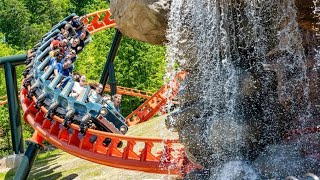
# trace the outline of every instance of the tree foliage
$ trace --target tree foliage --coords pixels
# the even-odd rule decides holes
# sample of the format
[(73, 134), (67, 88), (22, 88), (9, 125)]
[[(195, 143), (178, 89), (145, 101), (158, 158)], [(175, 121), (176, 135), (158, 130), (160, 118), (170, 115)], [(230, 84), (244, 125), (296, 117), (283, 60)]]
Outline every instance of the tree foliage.
[[(6, 105), (4, 106), (0, 106), (0, 127), (4, 129), (8, 129), (10, 127), (9, 120), (8, 106)], [(19, 51), (7, 44), (2, 42), (0, 42), (0, 57), (8, 56), (22, 53), (23, 52)], [(4, 70), (1, 69), (0, 74), (0, 97), (5, 96), (6, 96), (6, 89), (5, 74)], [(24, 67), (23, 66), (21, 67), (16, 68), (17, 74), (18, 79), (19, 77), (19, 82), (21, 82), (21, 78), (20, 74), (21, 74)], [(0, 39), (2, 39), (3, 35), (3, 34), (0, 33)]]
[(22, 1), (16, 0), (4, 0), (0, 2), (1, 3), (0, 8), (0, 31), (4, 33), (6, 37), (6, 40), (12, 44), (23, 47), (27, 46), (26, 45), (26, 44), (22, 37), (26, 36), (26, 32), (25, 30), (28, 26), (29, 20), (30, 22), (31, 15), (25, 6)]
[(68, 0), (8, 0), (0, 1), (0, 31), (5, 34), (5, 38), (8, 43), (17, 46), (18, 48), (25, 49), (30, 48), (40, 39), (42, 35), (49, 31), (51, 27), (68, 15), (71, 11), (74, 5)]
[[(68, 15), (74, 12), (81, 15), (108, 8), (108, 1), (100, 0), (6, 0), (2, 0), (0, 3), (0, 38), (3, 40), (0, 43), (0, 57), (24, 53), (39, 41), (43, 34), (49, 31), (51, 27)], [(124, 36), (122, 40), (114, 63), (116, 75), (117, 85), (154, 92), (160, 88), (163, 84), (163, 79), (165, 60), (164, 53), (166, 52), (164, 47), (150, 45), (146, 43), (136, 41)], [(79, 57), (75, 64), (75, 70), (86, 75), (88, 80), (98, 82), (108, 55), (113, 39), (115, 32), (114, 28), (93, 34), (93, 40), (90, 44), (86, 46), (84, 51), (78, 55)], [(124, 96), (122, 106), (122, 112), (125, 117), (127, 115), (140, 105), (146, 99)], [(0, 106), (0, 127), (9, 127), (7, 106)], [(4, 77), (4, 71), (0, 69), (0, 96), (6, 95), (6, 91)], [(17, 67), (18, 84), (22, 78), (21, 73), (25, 66)]]
[[(163, 84), (163, 79), (165, 59), (164, 55), (165, 51), (165, 48), (160, 46), (155, 46), (133, 40), (124, 36), (122, 39), (117, 55), (114, 62), (115, 71), (116, 75), (117, 85), (148, 91), (156, 92)], [(86, 74), (88, 79), (98, 82), (108, 55), (115, 31), (112, 29), (100, 32), (93, 36), (93, 40), (79, 56), (79, 58), (75, 65), (75, 70), (82, 74)], [(124, 97), (122, 105), (123, 114), (127, 115), (144, 101), (143, 99), (128, 97)]]

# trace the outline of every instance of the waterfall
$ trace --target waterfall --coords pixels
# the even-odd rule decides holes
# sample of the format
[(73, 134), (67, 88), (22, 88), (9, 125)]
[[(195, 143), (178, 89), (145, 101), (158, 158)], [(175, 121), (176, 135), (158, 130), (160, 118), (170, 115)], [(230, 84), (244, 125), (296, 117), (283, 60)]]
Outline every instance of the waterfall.
[(306, 120), (312, 117), (311, 107), (307, 60), (304, 48), (303, 36), (297, 21), (297, 11), (293, 0), (201, 0), (172, 0), (167, 37), (167, 79), (173, 77), (176, 70), (185, 70), (189, 73), (184, 83), (184, 89), (179, 93), (180, 109), (170, 118), (179, 133), (180, 141), (186, 145), (188, 156), (195, 162), (209, 168), (216, 167), (211, 171), (222, 180), (221, 173), (215, 169), (223, 168), (226, 162), (252, 162), (270, 145), (282, 143), (281, 135), (288, 128), (302, 128), (310, 125)]

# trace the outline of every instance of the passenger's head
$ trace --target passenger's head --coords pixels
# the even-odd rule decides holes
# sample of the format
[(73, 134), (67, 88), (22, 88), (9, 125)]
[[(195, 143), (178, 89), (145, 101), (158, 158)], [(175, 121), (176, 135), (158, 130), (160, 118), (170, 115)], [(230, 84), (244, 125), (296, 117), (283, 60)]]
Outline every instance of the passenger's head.
[(79, 18), (80, 22), (83, 22), (85, 20), (86, 16), (82, 16)]
[(64, 57), (65, 56), (61, 53), (58, 53), (57, 60), (59, 63)]
[(63, 39), (60, 43), (61, 46), (63, 47), (67, 45), (68, 44), (68, 40), (67, 39)]
[(67, 60), (71, 60), (72, 57), (71, 54), (66, 54), (65, 59)]
[(114, 104), (114, 106), (119, 106), (121, 102), (122, 98), (122, 95), (118, 94), (116, 94), (112, 96), (112, 100)]
[(73, 49), (71, 49), (70, 52), (71, 57), (75, 57), (76, 55), (76, 51)]
[(64, 31), (62, 35), (63, 35), (64, 38), (67, 38), (69, 35), (69, 31)]
[(103, 90), (103, 85), (99, 83), (98, 85), (97, 83), (96, 89), (95, 89), (98, 94), (100, 94)]
[(53, 50), (49, 52), (49, 56), (52, 57), (56, 57), (57, 56), (57, 52)]
[(111, 96), (109, 94), (105, 94), (103, 98), (104, 101), (108, 103), (112, 102), (111, 101)]
[(73, 46), (77, 46), (79, 42), (79, 38), (75, 38), (74, 40), (73, 38), (72, 45)]
[(85, 86), (86, 82), (86, 78), (83, 74), (80, 78), (80, 82), (79, 82), (81, 87)]
[(76, 73), (74, 73), (73, 76), (73, 80), (77, 82), (80, 82), (80, 74)]
[(79, 37), (81, 40), (84, 40), (86, 36), (86, 33), (84, 32), (82, 32)]
[(71, 67), (72, 65), (72, 61), (67, 59), (64, 61), (63, 68), (66, 69), (67, 69)]

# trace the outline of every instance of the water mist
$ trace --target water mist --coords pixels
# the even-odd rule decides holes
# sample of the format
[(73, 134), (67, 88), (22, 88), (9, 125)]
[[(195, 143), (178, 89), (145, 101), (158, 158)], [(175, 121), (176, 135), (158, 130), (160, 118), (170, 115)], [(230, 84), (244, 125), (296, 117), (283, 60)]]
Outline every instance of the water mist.
[(307, 172), (319, 173), (319, 165), (313, 157), (304, 154), (305, 147), (310, 147), (311, 142), (302, 137), (290, 142), (285, 142), (281, 136), (289, 129), (309, 127), (313, 122), (308, 121), (318, 112), (314, 108), (315, 101), (310, 99), (310, 80), (309, 76), (312, 68), (308, 68), (309, 50), (307, 54), (304, 39), (306, 33), (299, 27), (296, 17), (296, 10), (295, 3), (289, 0), (271, 0), (267, 1), (255, 0), (172, 0), (167, 37), (169, 41), (167, 50), (168, 76), (173, 77), (176, 69), (185, 70), (189, 73), (179, 94), (180, 109), (170, 117), (171, 125), (178, 131), (180, 140), (186, 147), (189, 158), (193, 161), (205, 167), (210, 173), (195, 172), (190, 174), (186, 179), (244, 179), (283, 178), (290, 175), (300, 176)]

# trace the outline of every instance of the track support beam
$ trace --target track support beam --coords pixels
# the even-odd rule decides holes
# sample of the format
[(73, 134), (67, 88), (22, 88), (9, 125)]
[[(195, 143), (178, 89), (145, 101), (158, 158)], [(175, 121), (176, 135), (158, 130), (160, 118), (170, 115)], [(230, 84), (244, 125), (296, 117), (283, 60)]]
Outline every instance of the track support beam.
[(43, 147), (42, 143), (43, 139), (38, 133), (36, 130), (33, 135), (32, 139), (28, 140), (27, 141), (28, 147), (22, 159), (14, 177), (14, 180), (23, 180), (27, 179), (27, 178), (35, 160), (38, 153), (41, 148), (43, 148)]
[[(113, 63), (122, 38), (122, 33), (117, 29), (115, 34), (111, 48), (106, 62), (100, 80), (100, 82), (103, 86), (103, 90), (104, 89), (110, 74), (110, 79), (111, 95), (116, 94), (116, 89), (115, 74), (113, 66)], [(112, 78), (114, 79), (111, 79)]]
[(26, 151), (18, 168), (14, 177), (14, 180), (23, 180), (27, 179), (28, 176), (34, 162), (39, 151), (41, 147), (42, 146), (34, 142), (30, 142)]
[(0, 58), (0, 67), (3, 66), (5, 71), (6, 88), (8, 100), (9, 117), (12, 137), (13, 150), (15, 154), (19, 154), (24, 152), (23, 138), (20, 114), (20, 109), (18, 103), (19, 102), (17, 88), (17, 80), (15, 66), (13, 65), (18, 65), (23, 64), (25, 60), (26, 62), (27, 56), (26, 54), (21, 54), (23, 55), (19, 55), (4, 57)]

